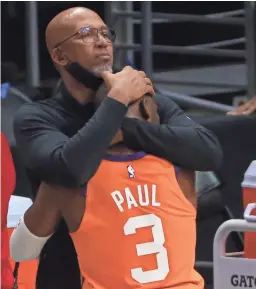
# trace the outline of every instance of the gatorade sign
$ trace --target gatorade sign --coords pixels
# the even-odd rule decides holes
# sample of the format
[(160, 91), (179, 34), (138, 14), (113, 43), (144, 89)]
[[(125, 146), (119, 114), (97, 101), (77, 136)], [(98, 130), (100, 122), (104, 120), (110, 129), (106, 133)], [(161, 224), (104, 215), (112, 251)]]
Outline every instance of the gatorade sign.
[[(237, 288), (241, 289), (248, 288), (256, 289), (256, 260), (252, 259), (241, 258), (233, 257), (227, 257), (222, 256), (218, 260), (214, 265), (214, 281), (215, 289), (233, 289)], [(218, 259), (216, 259), (216, 257), (214, 261)]]
[(256, 274), (255, 276), (249, 275), (243, 275), (235, 274), (231, 276), (230, 282), (233, 287), (238, 288), (256, 288)]

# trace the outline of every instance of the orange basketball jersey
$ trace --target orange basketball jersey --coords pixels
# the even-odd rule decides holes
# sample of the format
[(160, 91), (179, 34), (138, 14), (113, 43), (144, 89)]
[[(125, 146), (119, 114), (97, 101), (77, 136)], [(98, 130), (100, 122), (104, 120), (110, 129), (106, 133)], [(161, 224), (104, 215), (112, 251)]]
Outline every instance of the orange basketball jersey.
[(133, 155), (119, 156), (109, 155), (102, 162), (97, 172), (87, 185), (84, 216), (78, 230), (71, 234), (78, 256), (81, 272), (85, 280), (83, 289), (93, 288), (98, 289), (124, 289), (147, 288), (158, 289), (162, 288), (183, 289), (203, 289), (204, 283), (202, 278), (194, 269), (196, 237), (196, 210), (183, 194), (177, 183), (174, 166), (166, 161), (140, 152)]

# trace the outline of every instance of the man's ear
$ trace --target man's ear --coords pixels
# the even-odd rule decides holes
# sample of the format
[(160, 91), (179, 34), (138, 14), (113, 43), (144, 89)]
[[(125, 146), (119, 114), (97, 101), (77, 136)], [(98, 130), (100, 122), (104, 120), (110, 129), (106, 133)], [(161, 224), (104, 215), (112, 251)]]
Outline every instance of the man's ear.
[[(157, 106), (153, 98), (149, 95), (145, 95), (142, 100), (143, 105), (143, 107), (141, 103), (141, 109), (145, 111), (144, 113), (145, 115), (144, 117), (147, 121), (149, 118), (156, 109), (157, 111)], [(142, 111), (141, 112), (142, 114)]]
[(63, 52), (60, 48), (54, 48), (51, 52), (51, 57), (55, 65), (64, 67), (68, 65), (69, 61), (68, 62), (67, 56), (66, 58)]
[(154, 99), (150, 96), (146, 95), (147, 96), (144, 96), (142, 101), (143, 103), (143, 108), (147, 117), (147, 118), (144, 117), (147, 121), (155, 123), (159, 123), (160, 122), (158, 112), (158, 108), (156, 103)]
[(144, 96), (142, 100), (140, 100), (139, 105), (139, 109), (140, 113), (143, 118), (143, 119), (148, 120), (149, 118), (149, 113), (150, 113), (148, 105), (146, 105), (146, 101), (147, 101), (145, 97)]

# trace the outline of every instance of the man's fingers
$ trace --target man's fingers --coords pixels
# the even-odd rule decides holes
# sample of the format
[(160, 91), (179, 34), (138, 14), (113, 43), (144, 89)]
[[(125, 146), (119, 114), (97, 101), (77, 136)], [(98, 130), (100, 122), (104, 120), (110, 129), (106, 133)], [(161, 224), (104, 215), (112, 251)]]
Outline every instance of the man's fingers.
[(244, 104), (242, 105), (227, 113), (227, 114), (231, 115), (235, 115), (243, 113), (243, 112), (246, 108), (246, 104)]
[(254, 97), (254, 98), (245, 103), (241, 105), (237, 108), (232, 111), (231, 111), (226, 114), (231, 115), (249, 115), (255, 113), (256, 113), (256, 97)]
[(113, 75), (113, 73), (109, 71), (103, 71), (99, 72), (99, 74), (102, 78), (107, 77), (109, 77), (109, 75)]
[(112, 78), (113, 77), (113, 73), (109, 71), (101, 71), (99, 74), (100, 77), (105, 81)]
[(146, 73), (143, 71), (138, 71), (141, 76), (145, 78), (147, 78)]
[(243, 115), (248, 115), (253, 114), (256, 110), (256, 108), (252, 106), (248, 108), (244, 111), (243, 110)]
[(145, 78), (145, 81), (147, 85), (153, 86), (152, 82), (149, 78)]
[(133, 71), (131, 70), (137, 71), (134, 69), (130, 66), (125, 66), (122, 71)]
[(226, 113), (228, 114), (226, 115), (237, 115), (237, 112), (235, 111), (231, 111)]
[(151, 85), (147, 85), (146, 90), (147, 91), (143, 94), (148, 94), (152, 96), (155, 96), (155, 92), (152, 86)]
[(149, 79), (144, 71), (138, 71), (140, 76), (143, 77), (146, 82), (147, 85), (149, 85), (153, 86), (152, 81), (151, 82), (150, 77)]

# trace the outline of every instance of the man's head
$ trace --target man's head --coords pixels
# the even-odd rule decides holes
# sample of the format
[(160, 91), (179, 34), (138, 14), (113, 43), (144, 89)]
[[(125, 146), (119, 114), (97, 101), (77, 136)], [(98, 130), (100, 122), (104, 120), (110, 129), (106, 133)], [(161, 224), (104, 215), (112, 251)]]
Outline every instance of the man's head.
[(82, 7), (75, 7), (64, 11), (55, 16), (48, 25), (46, 31), (46, 44), (54, 64), (61, 74), (66, 70), (66, 67), (72, 63), (77, 63), (84, 68), (97, 74), (98, 72), (105, 71), (112, 71), (113, 61), (113, 47), (112, 42), (114, 39), (114, 35), (112, 31), (108, 29), (106, 25), (97, 13), (89, 9)]

